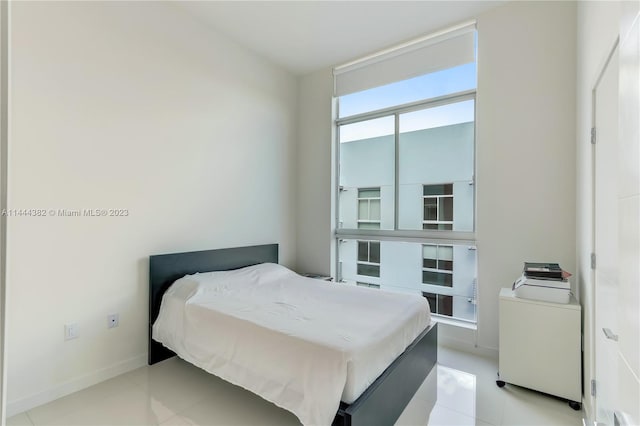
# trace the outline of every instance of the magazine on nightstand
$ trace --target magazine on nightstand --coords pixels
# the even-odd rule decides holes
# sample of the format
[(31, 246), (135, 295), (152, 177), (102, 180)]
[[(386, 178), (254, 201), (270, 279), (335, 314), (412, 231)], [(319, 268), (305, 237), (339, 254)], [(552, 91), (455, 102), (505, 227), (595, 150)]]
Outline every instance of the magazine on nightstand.
[(570, 283), (568, 278), (572, 275), (564, 270), (556, 263), (525, 262), (522, 275), (513, 283), (512, 288), (516, 297), (549, 302), (567, 304), (570, 300)]

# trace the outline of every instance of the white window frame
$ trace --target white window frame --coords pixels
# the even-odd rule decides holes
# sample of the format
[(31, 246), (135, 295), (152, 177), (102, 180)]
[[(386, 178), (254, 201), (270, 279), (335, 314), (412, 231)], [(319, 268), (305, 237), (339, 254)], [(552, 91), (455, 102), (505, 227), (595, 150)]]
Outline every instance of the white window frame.
[[(340, 157), (340, 130), (341, 126), (388, 116), (395, 116), (396, 147), (395, 152), (396, 175), (394, 192), (395, 198), (394, 202), (395, 210), (393, 225), (393, 229), (366, 229), (337, 227), (335, 231), (336, 240), (341, 238), (348, 239), (409, 239), (416, 242), (453, 241), (462, 244), (475, 245), (475, 201), (476, 197), (474, 194), (474, 231), (432, 230), (400, 229), (398, 225), (399, 195), (398, 169), (399, 159), (399, 137), (400, 115), (409, 112), (472, 100), (476, 107), (476, 89), (470, 90), (401, 105), (346, 117), (334, 119), (335, 131), (335, 175), (334, 219), (336, 224), (341, 224), (340, 215), (340, 192), (341, 192), (339, 171)], [(472, 175), (475, 176), (475, 161)], [(474, 138), (474, 157), (476, 151)]]

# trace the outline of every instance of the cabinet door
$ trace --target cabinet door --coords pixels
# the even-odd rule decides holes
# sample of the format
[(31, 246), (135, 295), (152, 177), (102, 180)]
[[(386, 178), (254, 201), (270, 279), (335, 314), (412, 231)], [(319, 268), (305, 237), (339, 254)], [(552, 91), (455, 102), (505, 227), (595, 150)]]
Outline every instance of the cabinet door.
[(580, 310), (575, 307), (532, 302), (515, 299), (500, 299), (500, 322), (499, 372), (501, 380), (521, 386), (580, 402), (581, 398), (580, 318)]

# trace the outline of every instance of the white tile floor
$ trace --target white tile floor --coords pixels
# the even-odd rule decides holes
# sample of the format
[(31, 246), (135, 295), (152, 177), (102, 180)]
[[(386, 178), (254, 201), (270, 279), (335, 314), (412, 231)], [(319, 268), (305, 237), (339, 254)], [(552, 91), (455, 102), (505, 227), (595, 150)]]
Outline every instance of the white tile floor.
[[(242, 389), (229, 384), (176, 358), (148, 367), (144, 367), (18, 415), (7, 420), (7, 426), (40, 425), (294, 425), (300, 425), (295, 416)], [(582, 412), (572, 410), (565, 401), (510, 385), (500, 389), (495, 384), (497, 361), (445, 348), (439, 348), (439, 365), (425, 381), (396, 423), (401, 426), (440, 425), (582, 425)]]

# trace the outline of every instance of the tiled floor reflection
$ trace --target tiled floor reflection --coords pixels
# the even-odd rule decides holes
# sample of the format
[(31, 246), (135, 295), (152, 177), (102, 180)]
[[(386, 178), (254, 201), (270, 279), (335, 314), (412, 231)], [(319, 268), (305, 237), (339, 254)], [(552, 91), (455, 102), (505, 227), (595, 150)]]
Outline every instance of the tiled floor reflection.
[[(300, 425), (295, 416), (238, 387), (231, 385), (174, 357), (152, 367), (144, 367), (8, 419), (7, 425), (130, 425)], [(440, 425), (581, 425), (582, 413), (572, 410), (565, 401), (509, 385), (501, 389), (495, 385), (497, 361), (445, 348), (439, 348), (439, 366), (427, 378), (396, 423), (403, 426)]]
[[(571, 409), (566, 401), (508, 384), (505, 388), (498, 388), (495, 383), (498, 366), (496, 359), (485, 358), (446, 348), (439, 348), (439, 362), (437, 372), (435, 397), (425, 398), (428, 393), (421, 388), (412, 400), (396, 424), (404, 426), (431, 425), (571, 425), (582, 426), (582, 412)], [(424, 386), (434, 378), (428, 377)]]

